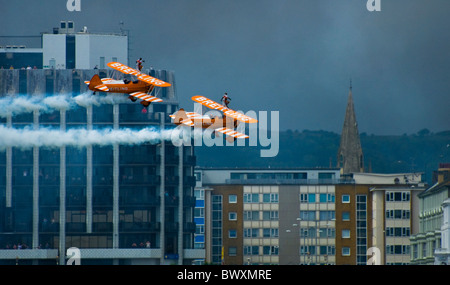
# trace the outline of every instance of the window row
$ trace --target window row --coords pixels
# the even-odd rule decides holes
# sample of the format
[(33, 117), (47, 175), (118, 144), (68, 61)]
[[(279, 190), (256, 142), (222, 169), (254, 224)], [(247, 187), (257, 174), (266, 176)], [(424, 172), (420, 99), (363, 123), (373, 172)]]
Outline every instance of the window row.
[(316, 219), (316, 212), (320, 213), (319, 214), (319, 220), (322, 221), (328, 221), (335, 220), (335, 211), (317, 211), (309, 210), (307, 211), (300, 211), (300, 219), (303, 221), (315, 221)]
[(266, 221), (271, 221), (278, 220), (279, 218), (279, 212), (277, 211), (262, 211), (262, 218), (260, 212), (261, 211), (244, 211), (243, 216), (244, 214), (244, 220), (247, 221), (257, 221), (261, 220)]
[(303, 203), (317, 203), (315, 202), (324, 203), (334, 203), (335, 201), (335, 194), (329, 193), (318, 193), (320, 194), (312, 193), (301, 193), (299, 197), (300, 197), (300, 202)]
[[(257, 246), (244, 246), (243, 249), (243, 254), (246, 255), (260, 255), (261, 249), (262, 247), (262, 254), (265, 255), (278, 255), (279, 253), (279, 247), (277, 246), (261, 246), (263, 247)], [(237, 252), (237, 248), (235, 247), (230, 247), (229, 246), (228, 251), (229, 256), (236, 256)]]
[(410, 235), (410, 228), (408, 227), (387, 227), (386, 230), (386, 236), (404, 237), (409, 237)]
[(410, 254), (410, 246), (408, 245), (387, 245), (386, 248), (386, 254)]
[(260, 201), (264, 203), (278, 203), (279, 201), (279, 197), (278, 193), (266, 193), (262, 194), (262, 199), (260, 199), (260, 194), (256, 193), (244, 193), (244, 203), (259, 203)]
[[(255, 238), (259, 237), (270, 238), (276, 238), (279, 236), (279, 232), (278, 228), (261, 228), (263, 229), (255, 228), (245, 228), (244, 231), (244, 237), (247, 238)], [(229, 230), (232, 231), (232, 234), (235, 234), (236, 230)], [(235, 238), (236, 236), (231, 237), (229, 234), (230, 239), (231, 238)]]
[(386, 210), (386, 219), (410, 219), (410, 210)]
[(403, 201), (410, 201), (410, 192), (404, 191), (392, 192), (388, 191), (387, 193), (386, 191), (386, 201), (396, 201), (394, 202)]
[[(318, 255), (316, 254), (323, 255), (335, 255), (335, 246), (321, 246), (307, 245), (305, 246), (300, 246), (300, 255)], [(317, 249), (318, 247), (318, 251)]]

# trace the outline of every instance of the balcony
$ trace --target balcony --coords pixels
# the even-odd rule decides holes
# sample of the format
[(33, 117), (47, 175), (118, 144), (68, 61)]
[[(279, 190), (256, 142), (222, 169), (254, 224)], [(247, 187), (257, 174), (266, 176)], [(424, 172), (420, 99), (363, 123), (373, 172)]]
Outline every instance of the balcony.
[(179, 163), (179, 156), (177, 155), (170, 155), (165, 156), (165, 164), (170, 165), (178, 165)]
[(191, 222), (185, 222), (183, 225), (183, 232), (186, 233), (195, 233), (196, 229), (196, 224)]
[(196, 179), (195, 176), (186, 176), (183, 178), (183, 182), (184, 186), (186, 186), (195, 187), (196, 183)]
[(112, 232), (113, 230), (113, 223), (109, 222), (95, 222), (92, 224), (92, 228), (93, 232)]
[(66, 232), (69, 233), (81, 233), (86, 232), (86, 223), (82, 222), (70, 222), (66, 223)]
[(165, 185), (168, 186), (178, 186), (179, 182), (179, 176), (166, 176), (165, 179)]
[(185, 165), (194, 166), (196, 165), (196, 156), (188, 155), (184, 157), (183, 162)]
[(160, 230), (160, 223), (158, 222), (120, 222), (119, 229), (120, 232), (159, 232)]
[(195, 207), (196, 205), (196, 197), (194, 196), (184, 196), (183, 199), (183, 206), (186, 207)]
[(166, 195), (164, 200), (165, 202), (165, 206), (172, 207), (177, 207), (179, 204), (179, 197), (171, 195)]
[(135, 196), (128, 196), (126, 197), (119, 197), (120, 202), (120, 206), (136, 206), (140, 205), (149, 206), (159, 206), (161, 203), (161, 198), (158, 196), (137, 197)]
[[(159, 259), (162, 255), (161, 249), (157, 248), (116, 249), (108, 248), (90, 248), (86, 249), (80, 248), (80, 254), (81, 264), (83, 259), (125, 259), (152, 258)], [(24, 250), (0, 250), (0, 259), (18, 260), (35, 259), (58, 259), (58, 249), (26, 249)], [(194, 258), (191, 256), (198, 256), (202, 254), (197, 250), (190, 250), (186, 249), (185, 252), (186, 258)]]
[(58, 250), (56, 249), (32, 249), (14, 250), (8, 249), (10, 250), (0, 250), (0, 259), (14, 259), (12, 260), (19, 259), (56, 259), (58, 255)]

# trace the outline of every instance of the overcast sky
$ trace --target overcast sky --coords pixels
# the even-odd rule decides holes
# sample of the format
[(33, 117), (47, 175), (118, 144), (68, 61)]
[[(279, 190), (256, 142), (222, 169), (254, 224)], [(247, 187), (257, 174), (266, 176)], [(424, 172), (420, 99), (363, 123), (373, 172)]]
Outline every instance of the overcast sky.
[(38, 35), (42, 32), (50, 32), (63, 20), (73, 20), (77, 31), (86, 25), (91, 32), (120, 32), (120, 21), (131, 33), (131, 67), (138, 56), (146, 60), (145, 66), (152, 65), (156, 68), (175, 71), (177, 92), (181, 107), (193, 109), (192, 95), (203, 95), (217, 101), (226, 91), (232, 99), (231, 107), (237, 110), (280, 111), (280, 129), (323, 130), (341, 133), (351, 78), (353, 83), (353, 96), (360, 133), (384, 135), (414, 133), (424, 128), (437, 132), (450, 129), (450, 0), (381, 0), (381, 12), (368, 12), (365, 0), (142, 0), (121, 1), (115, 0), (81, 0), (81, 12), (69, 12), (66, 8), (67, 0), (0, 0), (0, 35)]

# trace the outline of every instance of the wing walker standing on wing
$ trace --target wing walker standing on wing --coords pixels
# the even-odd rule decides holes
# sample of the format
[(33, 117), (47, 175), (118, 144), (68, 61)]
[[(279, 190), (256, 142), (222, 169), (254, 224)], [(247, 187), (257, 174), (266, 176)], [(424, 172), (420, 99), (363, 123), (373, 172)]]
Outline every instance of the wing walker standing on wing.
[(180, 126), (181, 124), (192, 127), (212, 128), (217, 132), (226, 135), (228, 141), (233, 141), (238, 138), (249, 138), (249, 136), (235, 130), (240, 122), (249, 123), (258, 123), (256, 119), (252, 118), (213, 101), (203, 96), (193, 96), (191, 99), (196, 102), (201, 104), (211, 109), (218, 110), (223, 113), (223, 118), (216, 117), (212, 118), (206, 115), (202, 115), (194, 112), (187, 112), (183, 109), (179, 109), (177, 112), (169, 116), (173, 119), (173, 123)]
[[(118, 62), (110, 62), (106, 65), (125, 74), (133, 75), (137, 77), (137, 81), (121, 80), (115, 80), (111, 78), (105, 78), (101, 79), (96, 73), (90, 81), (85, 81), (91, 91), (98, 92), (124, 93), (129, 95), (129, 99), (134, 102), (138, 99), (143, 100), (139, 103), (146, 107), (147, 107), (154, 102), (162, 102), (163, 100), (155, 96), (149, 94), (157, 87), (169, 87), (171, 84), (145, 74), (138, 70), (129, 67)], [(142, 68), (141, 64), (140, 68)]]

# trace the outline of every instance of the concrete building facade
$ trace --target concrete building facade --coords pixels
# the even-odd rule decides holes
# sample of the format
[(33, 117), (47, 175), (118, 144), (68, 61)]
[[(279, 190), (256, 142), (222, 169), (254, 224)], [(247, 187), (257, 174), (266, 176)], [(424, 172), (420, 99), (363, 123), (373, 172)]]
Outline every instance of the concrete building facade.
[[(433, 172), (433, 185), (418, 195), (420, 201), (418, 215), (419, 221), (418, 232), (411, 236), (411, 264), (422, 264), (431, 265), (436, 262), (436, 254), (438, 250), (441, 258), (446, 255), (440, 255), (446, 251), (445, 245), (441, 245), (442, 233), (446, 231), (446, 223), (444, 213), (444, 208), (447, 203), (443, 204), (450, 196), (450, 164), (443, 163), (439, 166), (438, 170)], [(442, 260), (441, 263), (446, 261)]]
[(206, 261), (216, 264), (275, 264), (286, 265), (307, 264), (366, 265), (371, 255), (369, 250), (377, 249), (377, 264), (409, 264), (410, 248), (409, 236), (418, 229), (418, 221), (414, 217), (418, 207), (417, 195), (424, 189), (421, 180), (421, 174), (413, 173), (387, 174), (371, 174), (359, 173), (341, 180), (339, 169), (214, 169), (196, 169), (198, 180), (196, 190), (204, 191), (205, 203), (204, 213), (205, 225), (204, 239), (205, 243)]

